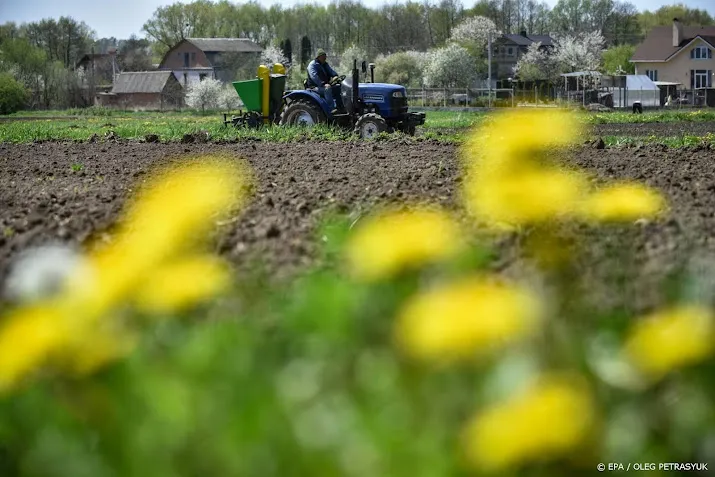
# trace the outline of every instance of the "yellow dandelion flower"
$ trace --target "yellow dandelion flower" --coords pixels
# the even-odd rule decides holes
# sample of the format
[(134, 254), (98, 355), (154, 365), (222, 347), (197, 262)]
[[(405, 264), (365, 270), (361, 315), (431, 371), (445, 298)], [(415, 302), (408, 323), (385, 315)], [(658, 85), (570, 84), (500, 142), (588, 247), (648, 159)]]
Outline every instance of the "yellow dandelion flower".
[[(121, 227), (115, 240), (106, 247), (89, 254), (87, 266), (80, 267), (70, 276), (61, 294), (40, 305), (15, 311), (0, 329), (0, 387), (10, 387), (22, 377), (40, 365), (50, 355), (57, 355), (77, 373), (90, 372), (130, 351), (134, 345), (135, 335), (112, 319), (111, 312), (124, 303), (136, 302), (137, 292), (142, 291), (138, 302), (147, 308), (167, 310), (173, 306), (185, 306), (216, 292), (229, 281), (227, 272), (207, 258), (180, 260), (183, 254), (196, 252), (189, 247), (208, 232), (217, 217), (239, 204), (245, 195), (246, 177), (238, 167), (209, 158), (174, 168), (154, 179), (129, 210), (128, 219)], [(147, 282), (153, 286), (146, 290)]]
[(629, 361), (639, 370), (652, 378), (657, 379), (675, 369), (697, 363), (712, 355), (715, 348), (715, 324), (712, 312), (706, 308), (695, 306), (682, 306), (656, 312), (635, 324), (624, 347), (624, 352)]
[(182, 260), (164, 266), (148, 275), (144, 286), (139, 289), (136, 298), (136, 302), (139, 308), (150, 313), (163, 313), (185, 309), (222, 292), (230, 284), (230, 271), (223, 262), (213, 257), (201, 256)]
[(582, 136), (583, 125), (573, 113), (559, 110), (552, 111), (528, 110), (500, 113), (480, 127), (475, 128), (473, 136), (466, 142), (464, 151), (468, 157), (473, 154), (481, 152), (474, 147), (478, 144), (483, 150), (484, 155), (490, 159), (495, 158), (513, 157), (515, 153), (532, 151), (549, 147), (570, 145), (577, 141)]
[[(199, 236), (201, 232), (209, 229), (214, 225), (212, 220), (217, 214), (224, 213), (242, 202), (244, 189), (247, 184), (245, 176), (236, 165), (214, 161), (184, 165), (159, 176), (139, 197), (137, 202), (128, 210), (126, 225), (120, 244), (128, 248), (136, 255), (147, 255), (158, 258), (157, 254), (168, 255), (176, 252), (192, 235)], [(143, 250), (135, 250), (134, 246), (141, 245)]]
[(472, 464), (481, 470), (497, 472), (508, 470), (529, 462), (543, 461), (562, 456), (583, 444), (596, 423), (592, 399), (587, 387), (576, 377), (547, 376), (541, 381), (530, 386), (521, 394), (507, 401), (496, 405), (476, 415), (466, 428), (464, 440), (467, 457)]
[(542, 316), (542, 308), (537, 296), (521, 288), (492, 283), (483, 278), (477, 277), (437, 288), (412, 298), (401, 311), (398, 317), (396, 328), (397, 341), (407, 354), (424, 359), (449, 359), (471, 357), (487, 350), (492, 350), (524, 337), (534, 331)]
[(360, 227), (346, 245), (346, 257), (350, 268), (356, 277), (367, 280), (374, 280), (391, 276), (404, 268), (450, 257), (461, 249), (461, 234), (457, 225), (446, 213), (436, 210), (414, 210), (406, 212), (386, 212), (369, 219)]
[(0, 392), (15, 385), (20, 378), (43, 363), (56, 348), (67, 340), (68, 334), (61, 316), (52, 307), (35, 306), (18, 310), (4, 319), (4, 324), (0, 330)]
[(206, 163), (200, 162), (184, 165), (158, 177), (146, 190), (131, 207), (114, 243), (90, 255), (89, 259), (95, 274), (92, 287), (87, 287), (84, 277), (74, 284), (74, 290), (80, 294), (83, 305), (88, 312), (98, 315), (136, 290), (142, 278), (176, 255), (185, 251), (208, 233), (214, 224), (214, 219), (242, 202), (246, 183), (245, 177), (237, 167), (229, 164), (210, 161)]
[(581, 207), (581, 213), (587, 218), (599, 221), (625, 221), (656, 216), (665, 208), (665, 201), (659, 193), (643, 185), (635, 183), (633, 184), (614, 184), (595, 192), (585, 199)]
[(466, 182), (464, 192), (468, 210), (476, 217), (489, 222), (500, 222), (518, 224), (527, 224), (545, 221), (565, 215), (573, 210), (578, 202), (586, 192), (588, 183), (582, 175), (574, 172), (543, 169), (508, 175), (484, 174)]

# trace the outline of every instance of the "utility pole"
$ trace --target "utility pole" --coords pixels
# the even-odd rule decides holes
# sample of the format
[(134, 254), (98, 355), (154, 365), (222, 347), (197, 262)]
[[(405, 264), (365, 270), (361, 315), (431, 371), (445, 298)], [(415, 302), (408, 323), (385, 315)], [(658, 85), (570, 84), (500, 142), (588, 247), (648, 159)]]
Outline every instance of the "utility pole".
[(492, 92), (491, 77), (492, 79), (492, 33), (490, 30), (488, 33), (488, 108), (491, 108)]

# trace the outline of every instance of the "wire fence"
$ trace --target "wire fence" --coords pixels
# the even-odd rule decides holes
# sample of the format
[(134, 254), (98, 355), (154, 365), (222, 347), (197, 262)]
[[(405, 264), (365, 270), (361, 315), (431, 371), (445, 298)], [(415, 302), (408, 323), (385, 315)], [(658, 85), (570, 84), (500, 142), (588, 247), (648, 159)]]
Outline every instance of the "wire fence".
[(552, 107), (569, 104), (575, 106), (580, 105), (585, 107), (597, 104), (604, 108), (619, 109), (631, 109), (636, 102), (644, 109), (666, 108), (671, 109), (715, 107), (715, 88), (693, 90), (661, 88), (656, 89), (630, 88), (604, 88), (581, 91), (569, 91), (562, 88), (555, 88), (542, 85), (531, 89), (502, 88), (406, 88), (409, 105), (413, 107), (457, 108), (518, 107)]

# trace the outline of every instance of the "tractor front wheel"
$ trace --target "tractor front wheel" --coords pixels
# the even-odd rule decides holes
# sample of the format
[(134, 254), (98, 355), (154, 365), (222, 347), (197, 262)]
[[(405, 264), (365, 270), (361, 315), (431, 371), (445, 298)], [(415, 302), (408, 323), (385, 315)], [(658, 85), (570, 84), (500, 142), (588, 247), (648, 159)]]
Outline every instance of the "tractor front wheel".
[(355, 125), (354, 132), (364, 139), (371, 139), (388, 130), (388, 126), (385, 120), (377, 114), (373, 113), (368, 113), (359, 117)]
[(301, 100), (296, 100), (287, 105), (281, 114), (279, 124), (291, 126), (313, 126), (317, 124), (326, 122), (325, 114), (318, 106), (309, 101)]

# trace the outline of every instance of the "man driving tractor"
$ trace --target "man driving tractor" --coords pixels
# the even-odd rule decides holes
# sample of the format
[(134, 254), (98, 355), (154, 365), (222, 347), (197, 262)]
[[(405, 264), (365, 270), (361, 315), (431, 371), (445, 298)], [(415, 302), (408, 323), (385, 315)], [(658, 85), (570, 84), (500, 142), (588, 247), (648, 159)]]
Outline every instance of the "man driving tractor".
[(333, 109), (332, 113), (334, 114), (338, 111), (343, 109), (342, 100), (340, 93), (340, 83), (331, 86), (331, 81), (338, 77), (338, 73), (326, 62), (327, 57), (326, 53), (323, 49), (319, 49), (315, 58), (308, 66), (308, 85), (316, 88), (321, 96), (325, 98), (329, 105)]

